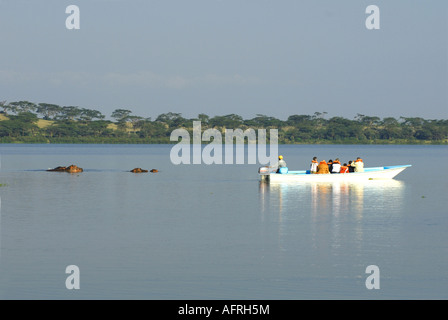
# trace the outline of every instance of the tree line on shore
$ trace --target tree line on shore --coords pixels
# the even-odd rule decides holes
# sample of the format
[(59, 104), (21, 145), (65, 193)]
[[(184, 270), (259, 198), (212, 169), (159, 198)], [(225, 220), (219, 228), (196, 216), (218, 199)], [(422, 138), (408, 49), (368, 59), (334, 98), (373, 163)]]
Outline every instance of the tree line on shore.
[(0, 105), (0, 142), (5, 143), (21, 142), (26, 143), (171, 143), (170, 136), (173, 129), (182, 128), (192, 131), (194, 121), (201, 121), (202, 130), (214, 127), (225, 134), (225, 128), (234, 129), (278, 129), (278, 140), (280, 144), (335, 143), (362, 144), (377, 143), (406, 144), (421, 143), (448, 144), (448, 119), (429, 120), (418, 117), (383, 118), (359, 114), (352, 119), (337, 116), (326, 119), (326, 112), (316, 112), (311, 115), (292, 114), (284, 121), (271, 116), (259, 114), (250, 119), (244, 119), (236, 114), (221, 115), (212, 117), (202, 113), (195, 118), (184, 118), (181, 113), (168, 112), (161, 114), (154, 120), (135, 115), (128, 109), (115, 109), (110, 116), (115, 121), (109, 120), (100, 111), (74, 106), (61, 106), (54, 104), (24, 101), (10, 102), (2, 101)]

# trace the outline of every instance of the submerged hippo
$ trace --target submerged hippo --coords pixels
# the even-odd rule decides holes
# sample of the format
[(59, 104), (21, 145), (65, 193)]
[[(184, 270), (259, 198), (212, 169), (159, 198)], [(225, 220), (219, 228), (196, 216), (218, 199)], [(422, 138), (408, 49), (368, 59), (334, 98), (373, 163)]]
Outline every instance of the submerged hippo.
[(70, 165), (66, 170), (68, 171), (66, 172), (74, 173), (83, 172), (83, 169), (78, 167), (75, 165)]
[(135, 168), (133, 169), (129, 172), (138, 173), (144, 173), (149, 171), (144, 169), (139, 168)]
[(68, 167), (62, 166), (58, 166), (58, 167), (51, 169), (45, 170), (48, 171), (61, 172), (65, 172), (67, 168)]
[(63, 172), (76, 173), (83, 172), (83, 169), (78, 167), (75, 165), (71, 165), (67, 167), (65, 166), (59, 166), (53, 169), (49, 169), (46, 171), (55, 172)]

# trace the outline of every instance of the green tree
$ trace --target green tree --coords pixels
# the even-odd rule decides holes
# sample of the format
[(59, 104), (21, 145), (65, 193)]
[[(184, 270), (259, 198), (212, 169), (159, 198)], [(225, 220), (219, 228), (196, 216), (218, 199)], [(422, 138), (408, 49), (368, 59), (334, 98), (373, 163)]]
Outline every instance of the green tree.
[(356, 117), (355, 117), (361, 125), (372, 127), (370, 126), (375, 126), (381, 123), (381, 119), (379, 117), (375, 116), (366, 116), (358, 113)]
[[(5, 107), (3, 106), (5, 106), (7, 101), (5, 99), (4, 101), (0, 101), (0, 107), (3, 108)], [(4, 110), (3, 112), (5, 112)]]
[(202, 124), (208, 124), (209, 122), (210, 117), (207, 115), (203, 113), (199, 114), (198, 115), (198, 120), (201, 121)]
[(64, 106), (60, 111), (59, 115), (56, 117), (60, 120), (68, 120), (73, 121), (81, 116), (82, 112), (82, 111), (79, 107), (75, 106)]
[(85, 127), (83, 128), (83, 132), (85, 132), (85, 135), (88, 136), (100, 137), (101, 136), (111, 136), (112, 134), (112, 130), (107, 127), (110, 123), (110, 121), (101, 120), (97, 120), (95, 121), (89, 121), (85, 123)]
[(170, 135), (170, 131), (166, 129), (166, 128), (163, 124), (163, 123), (155, 121), (156, 122), (144, 121), (141, 128), (140, 127), (139, 136), (142, 138), (161, 138), (166, 137)]
[(313, 117), (309, 115), (292, 115), (287, 118), (287, 124), (289, 125), (296, 126), (306, 124), (311, 124), (313, 119)]
[(116, 119), (117, 122), (122, 122), (126, 121), (129, 116), (129, 115), (133, 112), (127, 109), (115, 109), (111, 115), (112, 118)]
[(142, 124), (143, 124), (144, 120), (143, 121), (144, 118), (140, 116), (136, 116), (132, 115), (133, 116), (128, 116), (127, 119), (130, 122), (134, 133), (138, 130), (137, 129), (141, 128)]
[(0, 121), (0, 136), (18, 137), (25, 136), (32, 136), (36, 135), (39, 131), (39, 129), (36, 123), (38, 119), (36, 115), (30, 112), (23, 112), (18, 115), (13, 116), (13, 115), (9, 116), (9, 120)]
[(6, 103), (4, 100), (2, 106), (4, 114), (6, 115), (14, 113), (16, 113), (18, 110), (16, 106), (9, 104), (11, 103)]
[(175, 128), (179, 127), (184, 126), (187, 121), (184, 117), (182, 117), (181, 113), (177, 113), (169, 112), (168, 113), (164, 113), (159, 115), (156, 119), (155, 121), (157, 122), (161, 122), (165, 123), (171, 128)]
[(256, 114), (256, 117), (253, 118), (249, 120), (244, 121), (243, 123), (248, 126), (252, 126), (260, 128), (277, 127), (281, 127), (281, 122), (279, 119), (261, 114)]
[(15, 112), (20, 113), (32, 112), (36, 110), (37, 109), (37, 105), (31, 102), (27, 101), (19, 101), (17, 102), (12, 102), (8, 105), (12, 106), (15, 111)]
[(62, 110), (62, 109), (63, 108), (58, 105), (54, 104), (43, 103), (39, 103), (37, 106), (37, 110), (36, 108), (37, 113), (42, 115), (44, 120), (51, 120), (55, 118)]
[(398, 127), (400, 124), (397, 119), (396, 119), (392, 117), (385, 117), (387, 118), (383, 118), (382, 123), (382, 125), (387, 126), (394, 126)]
[(214, 126), (229, 128), (235, 129), (240, 127), (243, 123), (243, 119), (241, 116), (234, 114), (228, 114), (230, 115), (220, 116), (216, 116), (210, 119), (209, 123), (211, 127), (216, 127)]
[(82, 129), (80, 130), (78, 123), (73, 121), (67, 120), (63, 121), (58, 121), (45, 129), (46, 132), (48, 136), (53, 137), (74, 137), (81, 136), (83, 133)]
[(84, 121), (91, 121), (94, 119), (96, 119), (103, 120), (105, 117), (102, 113), (96, 110), (95, 110), (83, 108), (81, 110), (80, 109), (79, 120)]

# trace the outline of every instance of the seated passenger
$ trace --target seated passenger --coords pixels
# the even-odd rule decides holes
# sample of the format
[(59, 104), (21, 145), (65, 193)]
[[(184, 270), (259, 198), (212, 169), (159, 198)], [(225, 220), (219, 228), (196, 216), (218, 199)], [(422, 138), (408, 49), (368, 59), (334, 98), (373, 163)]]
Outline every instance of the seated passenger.
[(345, 163), (341, 166), (340, 173), (348, 173), (349, 171), (349, 166), (348, 168), (347, 163)]
[(354, 166), (352, 166), (353, 163), (354, 162), (350, 160), (348, 164), (349, 173), (354, 172)]
[(327, 163), (329, 170), (330, 173), (332, 173), (333, 160), (332, 162), (331, 158)]
[(277, 173), (279, 173), (279, 169), (283, 167), (287, 167), (287, 165), (285, 161), (283, 160), (283, 156), (281, 155), (278, 157), (279, 161), (274, 165), (270, 166), (270, 168), (274, 170)]
[(317, 157), (313, 157), (312, 162), (311, 160), (310, 172), (311, 174), (315, 174), (317, 171), (318, 164)]
[(363, 161), (359, 156), (356, 161), (351, 164), (352, 167), (354, 167), (354, 172), (364, 172), (364, 165)]
[(330, 173), (329, 170), (328, 166), (325, 160), (322, 160), (319, 164), (317, 170), (317, 174), (328, 174)]
[(341, 165), (341, 164), (338, 158), (336, 158), (336, 159), (333, 163), (332, 167), (331, 168), (331, 173), (340, 173)]

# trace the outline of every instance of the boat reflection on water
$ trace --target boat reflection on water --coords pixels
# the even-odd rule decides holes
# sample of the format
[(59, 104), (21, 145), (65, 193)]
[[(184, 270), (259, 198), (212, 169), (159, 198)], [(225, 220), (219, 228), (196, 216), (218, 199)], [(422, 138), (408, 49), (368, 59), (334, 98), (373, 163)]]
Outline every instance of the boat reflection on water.
[(343, 237), (349, 236), (351, 241), (361, 240), (365, 229), (363, 225), (372, 223), (377, 224), (383, 229), (378, 231), (378, 235), (390, 228), (385, 222), (402, 213), (405, 183), (401, 181), (391, 179), (389, 180), (371, 180), (359, 182), (332, 182), (270, 183), (260, 182), (260, 197), (261, 219), (264, 221), (269, 219), (269, 223), (278, 223), (280, 238), (299, 232), (311, 232), (310, 236), (314, 239), (312, 246), (316, 245), (315, 241), (322, 241), (326, 238), (331, 246), (335, 246), (344, 241)]
[[(278, 207), (281, 212), (284, 206), (290, 207), (291, 203), (295, 204), (299, 207), (310, 205), (313, 213), (324, 212), (331, 209), (333, 215), (338, 215), (342, 211), (346, 211), (349, 209), (361, 216), (364, 207), (386, 208), (391, 209), (401, 205), (399, 200), (402, 199), (402, 194), (405, 184), (401, 181), (391, 179), (389, 180), (375, 180), (356, 182), (329, 182), (275, 183), (270, 183), (260, 182), (260, 191), (262, 211), (270, 202), (278, 203)], [(300, 200), (308, 200), (301, 203)]]

